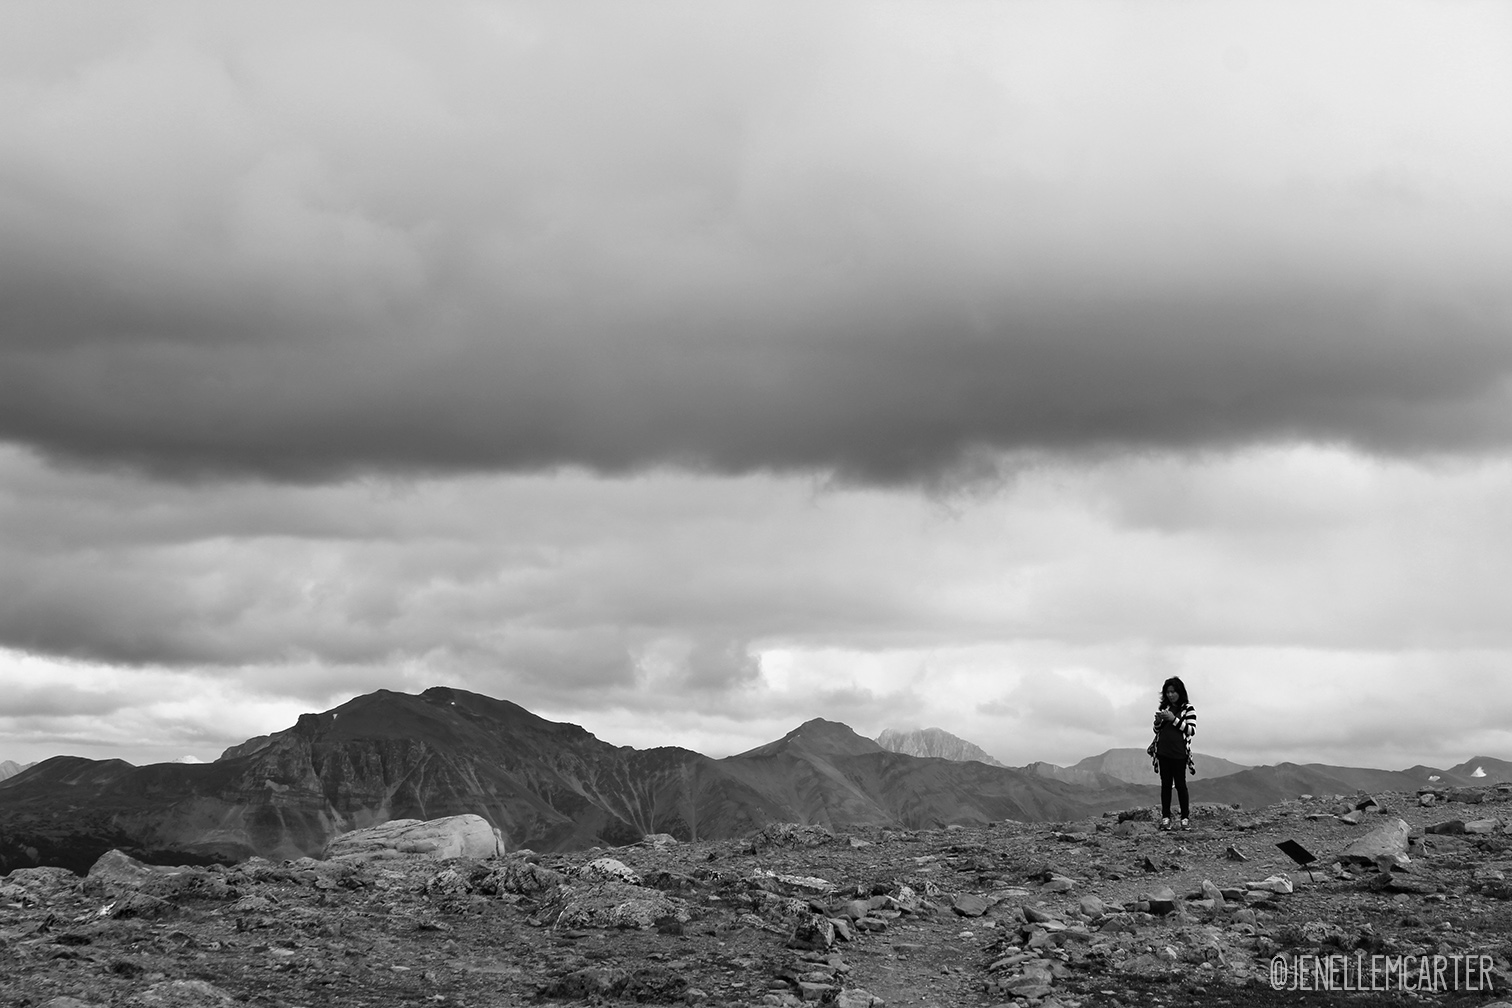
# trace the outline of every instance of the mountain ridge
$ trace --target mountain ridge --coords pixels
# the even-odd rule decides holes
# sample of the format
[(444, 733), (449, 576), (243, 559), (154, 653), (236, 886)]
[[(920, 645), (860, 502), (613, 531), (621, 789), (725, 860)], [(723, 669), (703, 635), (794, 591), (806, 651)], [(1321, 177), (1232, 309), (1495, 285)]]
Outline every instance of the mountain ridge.
[[(511, 702), (439, 685), (415, 695), (378, 689), (320, 713), (302, 714), (290, 728), (227, 748), (214, 763), (161, 763), (138, 767), (124, 761), (55, 756), (0, 782), (0, 869), (40, 863), (85, 867), (112, 846), (171, 863), (318, 856), (334, 834), (394, 819), (478, 813), (499, 830), (511, 848), (562, 850), (623, 845), (657, 832), (689, 840), (741, 837), (774, 822), (915, 829), (1006, 820), (1063, 821), (1154, 803), (1156, 782), (1130, 783), (1094, 770), (1090, 781), (1056, 779), (1049, 763), (1016, 768), (893, 752), (839, 722), (813, 718), (773, 742), (718, 760), (678, 746), (641, 750), (609, 744), (576, 724), (549, 721)], [(1477, 756), (1446, 771), (1424, 766), (1398, 771), (1288, 763), (1193, 779), (1193, 800), (1254, 807), (1301, 795), (1411, 790), (1431, 783), (1460, 786), (1512, 779), (1512, 762)]]
[(1015, 770), (893, 754), (840, 723), (814, 718), (772, 743), (720, 760), (674, 746), (643, 750), (613, 746), (577, 725), (548, 721), (513, 703), (447, 687), (433, 687), (417, 695), (377, 690), (320, 713), (303, 714), (292, 727), (230, 747), (212, 764), (132, 764), (56, 756), (0, 784), (0, 862), (77, 864), (119, 845), (148, 856), (235, 860), (254, 854), (279, 858), (317, 856), (335, 833), (394, 819), (478, 813), (503, 833), (509, 846), (556, 850), (629, 843), (651, 833), (669, 833), (681, 839), (728, 838), (780, 821), (835, 826), (859, 823), (904, 828), (1009, 819), (1068, 819), (1137, 801), (1139, 791), (1097, 792)]

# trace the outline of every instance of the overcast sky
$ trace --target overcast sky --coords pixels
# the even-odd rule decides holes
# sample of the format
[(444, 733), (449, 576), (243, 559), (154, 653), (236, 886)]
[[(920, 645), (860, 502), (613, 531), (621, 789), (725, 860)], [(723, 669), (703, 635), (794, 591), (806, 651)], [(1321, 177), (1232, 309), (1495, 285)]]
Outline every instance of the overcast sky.
[(1239, 761), (1445, 766), (1512, 752), (1512, 7), (1499, 3), (603, 3), (4, 4), (0, 26), (0, 759), (201, 757), (371, 690), (452, 685), (511, 700), (620, 744), (738, 753), (822, 715), (873, 737), (886, 727), (941, 726), (1014, 765), (1144, 745), (1160, 681), (1181, 674), (1201, 715), (1197, 749)]

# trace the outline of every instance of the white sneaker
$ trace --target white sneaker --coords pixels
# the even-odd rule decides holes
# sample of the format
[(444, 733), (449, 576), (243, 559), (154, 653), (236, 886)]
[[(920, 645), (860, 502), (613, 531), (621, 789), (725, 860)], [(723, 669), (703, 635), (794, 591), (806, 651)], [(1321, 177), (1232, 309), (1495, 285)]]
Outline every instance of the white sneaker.
[(1188, 831), (1190, 828), (1189, 820), (1183, 817), (1180, 822), (1180, 829), (1183, 831)]
[(1168, 818), (1162, 818), (1159, 825), (1159, 829), (1163, 831), (1168, 831), (1171, 827), (1171, 820)]

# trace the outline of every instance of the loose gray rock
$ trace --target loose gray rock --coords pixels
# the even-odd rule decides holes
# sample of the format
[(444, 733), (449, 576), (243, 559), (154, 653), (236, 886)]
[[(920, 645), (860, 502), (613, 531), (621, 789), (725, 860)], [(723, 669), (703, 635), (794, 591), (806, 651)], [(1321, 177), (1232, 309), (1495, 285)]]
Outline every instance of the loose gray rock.
[(788, 948), (816, 951), (827, 951), (834, 945), (836, 938), (835, 926), (826, 916), (810, 913), (799, 919), (787, 943)]
[(586, 881), (622, 882), (631, 885), (641, 885), (642, 879), (637, 873), (622, 862), (609, 858), (601, 858), (588, 863), (578, 870), (577, 876)]
[(973, 918), (982, 916), (990, 907), (989, 901), (983, 896), (976, 894), (965, 894), (956, 898), (953, 908), (956, 913), (965, 917)]
[(1341, 860), (1370, 864), (1374, 864), (1377, 857), (1383, 855), (1392, 856), (1408, 852), (1408, 840), (1411, 830), (1408, 824), (1399, 817), (1387, 821), (1348, 845), (1340, 856)]
[(1149, 905), (1150, 913), (1162, 916), (1174, 912), (1177, 906), (1177, 897), (1172, 889), (1166, 886), (1160, 886), (1143, 896), (1143, 901)]

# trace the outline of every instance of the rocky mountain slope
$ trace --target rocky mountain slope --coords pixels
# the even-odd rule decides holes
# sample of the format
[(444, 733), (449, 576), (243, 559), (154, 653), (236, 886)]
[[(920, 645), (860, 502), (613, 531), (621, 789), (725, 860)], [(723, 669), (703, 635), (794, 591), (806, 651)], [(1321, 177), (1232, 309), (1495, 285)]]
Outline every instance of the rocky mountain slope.
[[(1415, 792), (1294, 800), (1250, 812), (1203, 804), (1190, 832), (1156, 833), (1144, 808), (1061, 823), (1003, 822), (922, 830), (771, 825), (745, 838), (681, 844), (657, 835), (614, 849), (440, 860), (399, 854), (157, 870), (109, 853), (82, 879), (56, 868), (16, 869), (0, 882), (0, 1003), (37, 1008), (213, 1008), (235, 1005), (485, 1006), (546, 1003), (871, 1008), (910, 1004), (1023, 1005), (1051, 1008), (1356, 1006), (1362, 1004), (1501, 1005), (1512, 982), (1512, 845), (1507, 788), (1441, 790), (1426, 806)], [(1285, 990), (1320, 962), (1356, 989)], [(1275, 847), (1293, 839), (1319, 856), (1311, 874), (1299, 869)], [(1381, 860), (1350, 856), (1370, 836), (1397, 851)], [(1361, 994), (1359, 963), (1377, 989)]]
[(87, 865), (111, 846), (130, 850), (149, 860), (238, 860), (255, 854), (279, 858), (314, 855), (336, 833), (396, 818), (422, 819), (475, 812), (501, 831), (510, 847), (558, 850), (617, 844), (654, 832), (687, 840), (737, 837), (774, 821), (909, 829), (1005, 819), (1069, 819), (1143, 799), (1140, 789), (1091, 790), (1015, 770), (891, 753), (840, 724), (815, 719), (768, 745), (721, 760), (673, 747), (640, 751), (603, 742), (578, 726), (547, 721), (509, 702), (438, 686), (417, 696), (380, 690), (323, 713), (303, 715), (292, 728), (233, 747), (213, 764), (132, 764), (58, 756), (0, 783), (0, 866), (36, 864)]
[(915, 756), (936, 757), (956, 761), (975, 761), (998, 767), (1006, 766), (974, 744), (937, 727), (910, 730), (884, 729), (875, 740), (879, 746), (889, 751)]

